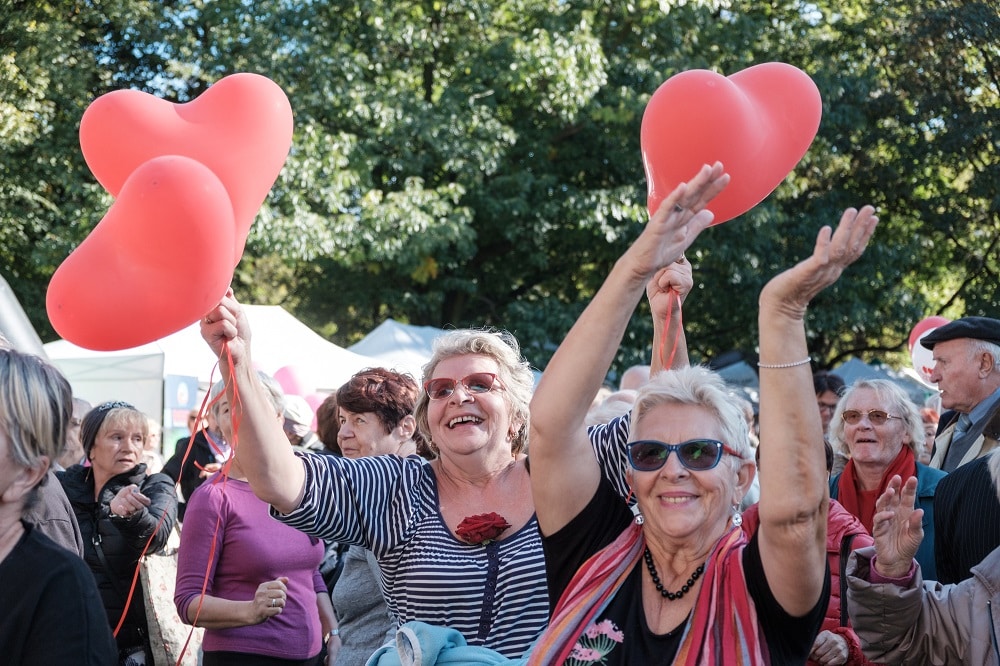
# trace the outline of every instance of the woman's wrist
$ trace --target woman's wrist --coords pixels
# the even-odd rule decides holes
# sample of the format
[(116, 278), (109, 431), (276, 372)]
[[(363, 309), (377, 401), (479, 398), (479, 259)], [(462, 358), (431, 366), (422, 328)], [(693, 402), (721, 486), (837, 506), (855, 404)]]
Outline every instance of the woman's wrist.
[(871, 582), (880, 583), (891, 583), (903, 586), (908, 585), (912, 580), (916, 570), (916, 562), (912, 559), (888, 564), (879, 560), (877, 555), (872, 559), (871, 566)]

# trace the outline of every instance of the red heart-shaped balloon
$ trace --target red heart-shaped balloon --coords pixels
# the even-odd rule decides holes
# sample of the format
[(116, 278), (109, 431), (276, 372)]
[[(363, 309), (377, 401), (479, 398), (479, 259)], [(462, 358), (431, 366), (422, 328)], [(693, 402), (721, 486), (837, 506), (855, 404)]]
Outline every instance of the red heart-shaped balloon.
[(666, 196), (680, 183), (688, 180), (704, 165), (720, 161), (731, 178), (729, 185), (706, 207), (715, 214), (714, 224), (725, 222), (749, 210), (774, 190), (805, 154), (818, 129), (822, 111), (822, 103), (816, 84), (801, 70), (783, 63), (763, 63), (726, 77), (707, 70), (689, 70), (671, 77), (656, 90), (646, 107), (641, 126), (641, 148), (648, 186), (648, 208), (651, 216)]
[(85, 160), (99, 182), (113, 195), (117, 195), (134, 170), (152, 158), (164, 155), (183, 155), (204, 163), (223, 182), (232, 202), (236, 230), (231, 269), (239, 263), (247, 236), (258, 211), (283, 166), (290, 148), (293, 130), (292, 112), (288, 99), (279, 86), (266, 77), (250, 73), (239, 73), (224, 77), (191, 102), (176, 104), (139, 91), (121, 90), (103, 95), (90, 104), (82, 117), (80, 130), (81, 146)]
[(60, 336), (84, 348), (103, 351), (124, 349), (155, 341), (196, 321), (220, 301), (232, 278), (231, 254), (235, 236), (232, 205), (224, 185), (206, 165), (183, 156), (160, 156), (140, 165), (121, 186), (118, 198), (89, 236), (64, 260), (51, 279), (45, 298), (49, 320)]

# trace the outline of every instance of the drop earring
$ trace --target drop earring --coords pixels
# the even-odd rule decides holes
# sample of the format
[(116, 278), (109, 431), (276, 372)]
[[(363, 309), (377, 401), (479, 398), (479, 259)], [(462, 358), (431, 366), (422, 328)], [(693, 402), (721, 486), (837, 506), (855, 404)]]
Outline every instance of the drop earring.
[(630, 505), (630, 509), (634, 516), (634, 522), (638, 525), (643, 525), (644, 521), (644, 517), (637, 502), (632, 503), (633, 495), (633, 490), (630, 485), (629, 490), (629, 494), (625, 502)]
[(739, 504), (733, 504), (733, 515), (731, 519), (732, 523), (735, 527), (740, 527), (743, 522), (742, 514), (739, 508)]

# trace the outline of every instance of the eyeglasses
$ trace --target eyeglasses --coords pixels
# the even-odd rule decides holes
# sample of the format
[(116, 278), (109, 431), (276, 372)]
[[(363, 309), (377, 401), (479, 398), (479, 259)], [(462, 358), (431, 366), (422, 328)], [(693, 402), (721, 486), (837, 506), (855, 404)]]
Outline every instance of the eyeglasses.
[(448, 378), (437, 378), (427, 381), (423, 386), (430, 400), (437, 400), (447, 398), (453, 394), (458, 384), (462, 385), (468, 393), (477, 394), (488, 393), (496, 387), (502, 388), (495, 373), (473, 373), (459, 380)]
[(898, 419), (902, 420), (902, 417), (891, 415), (882, 410), (870, 410), (866, 412), (851, 409), (853, 410), (843, 410), (842, 415), (843, 420), (848, 424), (853, 425), (859, 423), (863, 416), (867, 416), (870, 423), (876, 426), (884, 425), (890, 419)]
[(669, 444), (656, 440), (639, 440), (628, 443), (628, 458), (631, 465), (636, 471), (656, 471), (663, 467), (671, 452), (677, 451), (678, 460), (685, 468), (692, 471), (707, 471), (717, 466), (721, 459), (723, 452), (740, 458), (742, 456), (719, 441), (710, 439), (691, 439), (678, 444)]

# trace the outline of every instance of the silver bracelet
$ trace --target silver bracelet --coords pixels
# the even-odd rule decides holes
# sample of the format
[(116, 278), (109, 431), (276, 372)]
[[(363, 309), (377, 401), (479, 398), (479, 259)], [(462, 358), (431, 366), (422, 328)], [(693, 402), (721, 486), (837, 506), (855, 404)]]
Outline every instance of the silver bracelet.
[(777, 369), (790, 368), (811, 363), (811, 357), (806, 357), (805, 359), (795, 362), (776, 364), (766, 364), (758, 362), (757, 364), (759, 368), (770, 369)]

